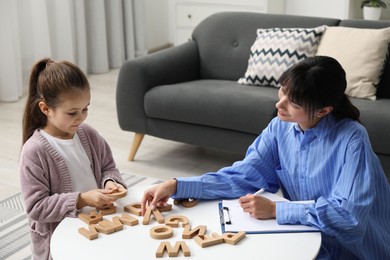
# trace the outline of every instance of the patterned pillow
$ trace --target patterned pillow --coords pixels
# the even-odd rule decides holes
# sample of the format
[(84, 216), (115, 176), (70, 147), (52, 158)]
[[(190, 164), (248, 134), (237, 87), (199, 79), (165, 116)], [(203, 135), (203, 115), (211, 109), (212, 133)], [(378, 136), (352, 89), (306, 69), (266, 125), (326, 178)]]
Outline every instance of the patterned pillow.
[(257, 37), (251, 48), (247, 71), (244, 76), (238, 80), (238, 83), (252, 85), (269, 85), (277, 87), (279, 86), (278, 80), (284, 71), (296, 63), (304, 59), (315, 55), (322, 36), (327, 26), (320, 26), (315, 28), (281, 28), (259, 29), (257, 31)]

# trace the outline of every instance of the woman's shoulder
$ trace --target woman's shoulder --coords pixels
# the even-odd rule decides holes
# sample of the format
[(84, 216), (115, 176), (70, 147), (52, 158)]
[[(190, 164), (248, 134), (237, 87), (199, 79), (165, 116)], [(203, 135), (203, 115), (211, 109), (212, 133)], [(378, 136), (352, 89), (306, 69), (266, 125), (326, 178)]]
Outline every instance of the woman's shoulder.
[(365, 127), (359, 122), (355, 120), (346, 118), (341, 120), (337, 122), (336, 127), (337, 128), (340, 135), (350, 136), (354, 139), (367, 140), (369, 140), (368, 133)]
[(336, 124), (338, 127), (339, 128), (343, 130), (352, 132), (365, 133), (367, 132), (365, 128), (359, 121), (348, 118), (346, 118), (338, 121)]

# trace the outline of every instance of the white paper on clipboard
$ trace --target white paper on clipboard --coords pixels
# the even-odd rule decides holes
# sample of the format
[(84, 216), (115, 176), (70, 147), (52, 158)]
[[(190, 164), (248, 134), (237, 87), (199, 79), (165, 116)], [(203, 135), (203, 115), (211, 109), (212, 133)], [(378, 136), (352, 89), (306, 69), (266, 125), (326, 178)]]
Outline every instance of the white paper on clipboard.
[[(250, 216), (249, 214), (244, 212), (239, 203), (238, 199), (233, 200), (222, 200), (222, 207), (225, 221), (224, 228), (225, 232), (236, 232), (243, 231), (249, 233), (272, 233), (305, 232), (314, 232), (319, 231), (318, 229), (313, 227), (301, 225), (279, 225), (276, 220), (277, 219), (260, 220)], [(272, 193), (265, 192), (260, 195), (274, 201), (284, 201), (288, 202), (288, 200)], [(312, 203), (315, 201), (296, 201), (295, 203)]]

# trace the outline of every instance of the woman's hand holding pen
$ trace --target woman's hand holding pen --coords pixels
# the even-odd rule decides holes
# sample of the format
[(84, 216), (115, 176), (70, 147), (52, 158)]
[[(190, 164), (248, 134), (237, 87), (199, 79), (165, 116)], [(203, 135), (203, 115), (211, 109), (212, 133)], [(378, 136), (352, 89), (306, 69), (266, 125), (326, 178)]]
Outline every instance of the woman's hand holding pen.
[(243, 209), (243, 211), (248, 213), (253, 217), (257, 218), (258, 219), (267, 219), (276, 218), (276, 203), (266, 198), (261, 196), (257, 196), (253, 194), (247, 194), (247, 195), (240, 198), (239, 200), (240, 204)]

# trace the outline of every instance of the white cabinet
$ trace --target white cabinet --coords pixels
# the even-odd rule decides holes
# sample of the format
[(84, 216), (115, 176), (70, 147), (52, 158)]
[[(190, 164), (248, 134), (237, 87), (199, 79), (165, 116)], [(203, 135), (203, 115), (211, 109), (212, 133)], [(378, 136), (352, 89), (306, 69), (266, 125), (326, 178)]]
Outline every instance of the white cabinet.
[(187, 1), (183, 0), (171, 0), (170, 5), (170, 17), (171, 38), (175, 45), (180, 44), (190, 39), (194, 28), (203, 20), (209, 16), (215, 13), (227, 11), (261, 12), (262, 13), (284, 13), (285, 4), (285, 0), (213, 0), (209, 1), (203, 0), (191, 0)]

